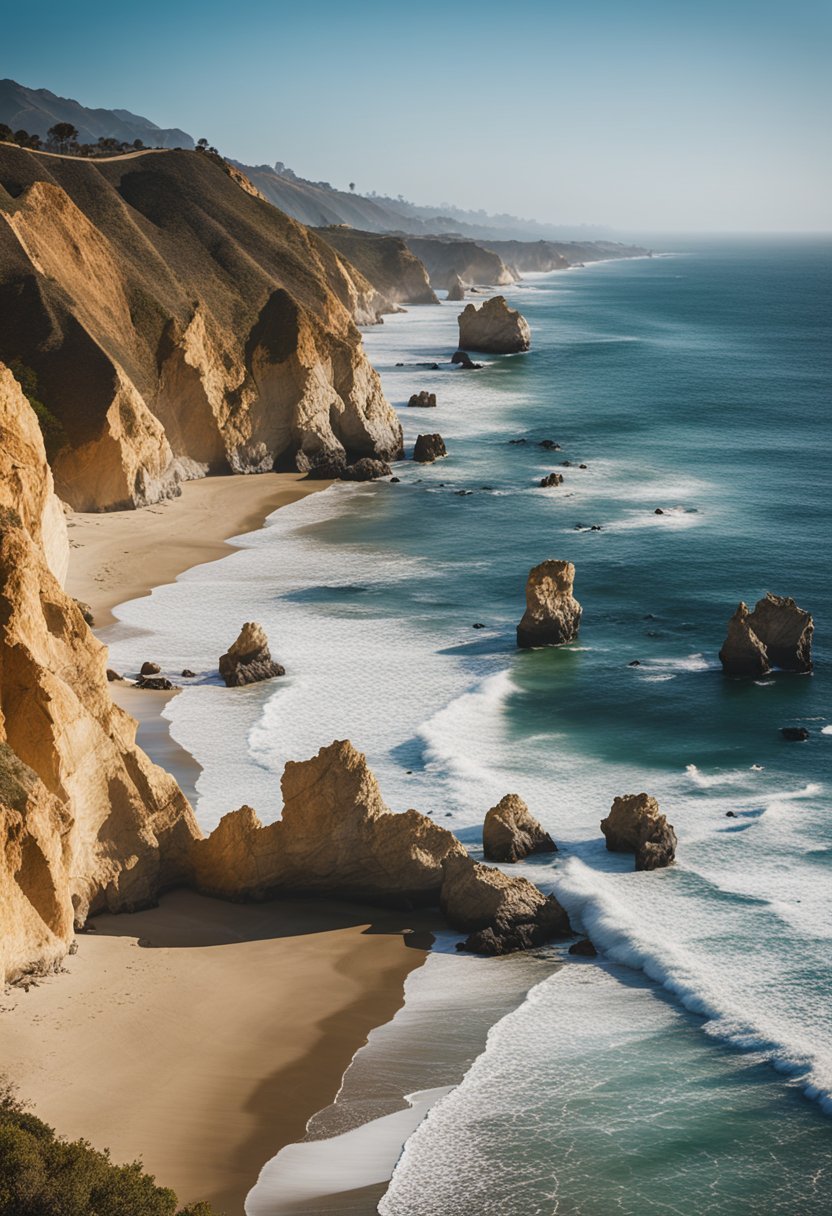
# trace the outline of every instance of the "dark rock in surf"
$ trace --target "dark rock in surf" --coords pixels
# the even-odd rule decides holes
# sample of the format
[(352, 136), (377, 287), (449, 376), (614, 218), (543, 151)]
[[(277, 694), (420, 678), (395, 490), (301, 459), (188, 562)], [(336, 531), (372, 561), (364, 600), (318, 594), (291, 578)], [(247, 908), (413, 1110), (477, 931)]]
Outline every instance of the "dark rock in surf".
[(571, 945), (568, 952), (570, 955), (582, 957), (589, 957), (593, 958), (597, 956), (597, 950), (590, 939), (586, 938), (578, 941)]
[(781, 734), (786, 741), (806, 741), (810, 736), (809, 730), (803, 727), (782, 727)]
[(421, 463), (430, 463), (447, 455), (445, 444), (441, 436), (437, 433), (420, 435), (415, 440), (413, 455), (413, 461)]

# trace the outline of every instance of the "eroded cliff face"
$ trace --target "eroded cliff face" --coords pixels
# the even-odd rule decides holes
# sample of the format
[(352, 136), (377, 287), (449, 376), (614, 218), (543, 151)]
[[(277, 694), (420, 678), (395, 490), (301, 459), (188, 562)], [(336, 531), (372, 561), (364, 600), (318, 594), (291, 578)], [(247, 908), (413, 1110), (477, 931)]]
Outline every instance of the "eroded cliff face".
[(265, 201), (254, 188), (231, 177), (208, 158), (181, 151), (96, 163), (52, 157), (3, 146), (0, 157), (0, 358), (18, 360), (37, 375), (38, 395), (63, 428), (63, 442), (51, 456), (58, 495), (78, 510), (139, 506), (179, 492), (180, 481), (212, 471), (257, 472), (275, 467), (308, 469), (324, 458), (399, 457), (402, 430), (364, 353), (356, 323), (374, 323), (383, 302), (376, 288), (329, 245)]
[(340, 225), (318, 229), (321, 237), (348, 260), (351, 265), (357, 268), (389, 304), (383, 311), (395, 311), (398, 304), (436, 304), (438, 300), (431, 287), (425, 266), (408, 248), (403, 238), (394, 235), (365, 232)]
[(67, 950), (75, 924), (99, 909), (130, 909), (153, 902), (159, 891), (189, 878), (189, 845), (199, 835), (189, 804), (172, 778), (150, 762), (135, 744), (136, 723), (111, 702), (105, 671), (105, 648), (94, 638), (74, 601), (67, 596), (46, 559), (50, 549), (53, 564), (60, 549), (51, 514), (51, 479), (36, 417), (7, 369), (0, 367), (0, 802), (2, 824), (0, 965), (6, 978), (54, 964)]

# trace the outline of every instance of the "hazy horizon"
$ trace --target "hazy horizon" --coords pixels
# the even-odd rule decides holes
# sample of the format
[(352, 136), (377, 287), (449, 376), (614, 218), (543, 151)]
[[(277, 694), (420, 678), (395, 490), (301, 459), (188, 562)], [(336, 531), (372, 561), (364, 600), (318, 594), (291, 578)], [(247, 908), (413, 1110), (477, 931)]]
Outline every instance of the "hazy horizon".
[(56, 25), (61, 11), (51, 2), (7, 14), (1, 73), (31, 88), (45, 88), (89, 107), (122, 108), (209, 139), (226, 155), (250, 164), (284, 162), (302, 177), (433, 205), (441, 202), (573, 227), (589, 225), (645, 234), (821, 234), (832, 229), (832, 160), (829, 128), (832, 76), (828, 70), (832, 7), (817, 0), (801, 0), (787, 9), (771, 2), (687, 5), (634, 0), (626, 10), (606, 0), (587, 8), (535, 0), (515, 12), (492, 2), (458, 4), (450, 14), (433, 0), (407, 13), (372, 0), (348, 10), (325, 1), (305, 10), (245, 0), (234, 7), (186, 0), (174, 10), (149, 0), (138, 19), (93, 2), (76, 7), (71, 28)]

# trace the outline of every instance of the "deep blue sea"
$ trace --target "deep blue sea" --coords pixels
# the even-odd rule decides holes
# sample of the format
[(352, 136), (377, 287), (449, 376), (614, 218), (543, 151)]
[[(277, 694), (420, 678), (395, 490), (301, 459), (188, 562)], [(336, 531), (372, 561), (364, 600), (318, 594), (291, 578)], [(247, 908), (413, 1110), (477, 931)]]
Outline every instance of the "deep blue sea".
[[(262, 621), (288, 677), (231, 697), (209, 678), (170, 702), (172, 732), (203, 766), (198, 814), (206, 828), (244, 801), (268, 819), (279, 814), (282, 765), (344, 736), (367, 752), (390, 806), (430, 811), (477, 852), (484, 812), (507, 791), (521, 793), (561, 850), (517, 868), (557, 895), (602, 952), (598, 961), (564, 961), (497, 1025), (464, 1081), (436, 1103), (408, 1142), (380, 1211), (386, 1216), (637, 1216), (649, 1213), (794, 1215), (832, 1212), (832, 611), (830, 453), (832, 434), (832, 241), (729, 239), (678, 243), (665, 255), (528, 278), (504, 293), (532, 324), (533, 350), (469, 372), (415, 366), (448, 358), (457, 345), (455, 304), (412, 309), (365, 334), (366, 347), (403, 419), (409, 449), (418, 431), (441, 431), (450, 456), (432, 466), (400, 465), (398, 485), (339, 486), (279, 512), (238, 551), (123, 609), (111, 639), (115, 666), (136, 666), (136, 628), (151, 632), (160, 663), (210, 672), (245, 618)], [(739, 599), (752, 603), (768, 590), (793, 597), (815, 615), (816, 669), (812, 676), (777, 673), (756, 682), (724, 679), (716, 656)], [(577, 645), (519, 653), (513, 639), (529, 567), (549, 557), (573, 560), (584, 620)], [(655, 795), (680, 837), (676, 867), (649, 875), (631, 872), (632, 858), (607, 854), (598, 828), (615, 795), (643, 790)], [(424, 388), (437, 393), (436, 410), (406, 409), (409, 395)], [(787, 743), (779, 733), (787, 724), (809, 727), (807, 743)], [(553, 469), (564, 473), (563, 486), (540, 490), (538, 480)]]

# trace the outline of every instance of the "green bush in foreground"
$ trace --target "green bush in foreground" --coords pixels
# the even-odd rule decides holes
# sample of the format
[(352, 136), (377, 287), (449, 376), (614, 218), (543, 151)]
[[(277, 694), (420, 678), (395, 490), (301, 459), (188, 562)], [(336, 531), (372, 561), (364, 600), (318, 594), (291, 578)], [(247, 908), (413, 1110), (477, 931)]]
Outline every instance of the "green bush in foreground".
[(21, 1106), (9, 1087), (0, 1088), (0, 1216), (217, 1216), (209, 1204), (200, 1202), (180, 1209), (173, 1190), (157, 1186), (153, 1177), (146, 1174), (138, 1161), (126, 1166), (117, 1166), (110, 1161), (108, 1152), (100, 1152), (83, 1140), (71, 1142), (56, 1136), (53, 1129)]

